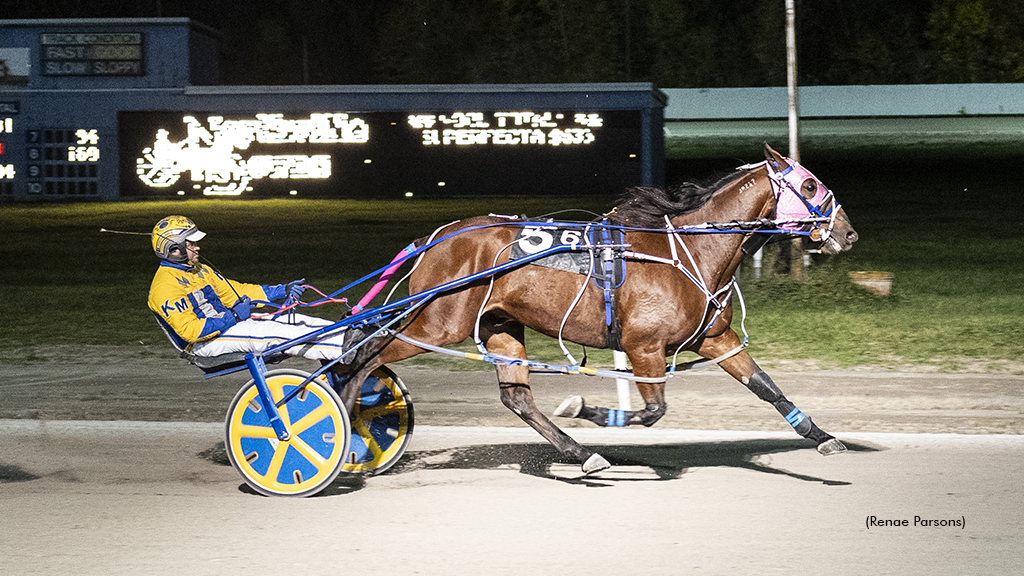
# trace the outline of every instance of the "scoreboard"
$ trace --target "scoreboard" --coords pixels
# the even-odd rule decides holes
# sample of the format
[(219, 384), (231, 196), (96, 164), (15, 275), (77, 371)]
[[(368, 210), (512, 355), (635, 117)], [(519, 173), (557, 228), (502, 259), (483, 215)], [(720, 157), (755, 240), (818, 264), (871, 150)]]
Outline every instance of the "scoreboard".
[(14, 130), (14, 118), (10, 116), (0, 117), (0, 198), (9, 198), (13, 196), (13, 183), (17, 174), (16, 165), (10, 162), (9, 156), (6, 154), (10, 148), (9, 144), (9, 140)]
[(19, 114), (0, 116), (0, 199), (17, 197), (40, 200), (105, 200), (123, 198), (224, 197), (261, 198), (294, 196), (353, 198), (437, 197), (459, 195), (616, 194), (631, 186), (645, 184), (643, 119), (641, 111), (551, 109), (527, 110), (347, 111), (301, 112), (249, 111), (111, 111), (113, 123), (93, 122), (41, 124)]
[[(100, 153), (100, 141), (99, 130), (95, 128), (49, 127), (15, 131), (20, 121), (17, 116), (0, 117), (0, 196), (13, 197), (16, 183), (23, 183), (25, 192), (30, 196), (43, 197), (95, 197), (99, 195)], [(23, 150), (23, 154), (18, 154), (17, 150)]]
[(74, 19), (0, 20), (0, 200), (62, 201), (195, 197), (271, 198), (278, 197), (394, 198), (471, 195), (616, 194), (634, 185), (659, 185), (663, 177), (665, 95), (648, 83), (461, 85), (218, 86), (220, 32), (185, 18)]
[(40, 38), (42, 74), (49, 76), (86, 76), (93, 75), (108, 76), (141, 75), (145, 72), (142, 60), (143, 46), (142, 33), (42, 33)]
[(47, 128), (26, 130), (27, 157), (28, 161), (26, 168), (27, 186), (29, 194), (43, 194), (51, 196), (97, 196), (99, 189), (98, 181), (100, 154), (98, 130), (94, 128)]
[[(121, 196), (237, 196), (250, 197), (295, 196), (382, 197), (474, 194), (495, 195), (543, 193), (614, 193), (640, 182), (640, 113), (619, 111), (601, 112), (564, 110), (428, 111), (424, 112), (358, 112), (336, 111), (289, 114), (281, 112), (121, 112), (118, 119)], [(77, 145), (70, 153), (86, 155)]]

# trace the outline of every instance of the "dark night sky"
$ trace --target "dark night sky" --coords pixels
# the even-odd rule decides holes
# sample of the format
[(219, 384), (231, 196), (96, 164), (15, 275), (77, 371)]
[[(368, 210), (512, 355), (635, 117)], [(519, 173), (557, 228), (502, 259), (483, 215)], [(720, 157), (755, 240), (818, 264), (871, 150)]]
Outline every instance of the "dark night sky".
[[(303, 54), (307, 64), (309, 84), (651, 81), (664, 88), (785, 85), (784, 0), (355, 0), (0, 0), (0, 17), (11, 19), (93, 17), (190, 17), (223, 33), (223, 82), (229, 84), (302, 84)], [(986, 82), (1024, 82), (1024, 4), (1018, 0), (922, 0), (898, 3), (887, 0), (797, 0), (800, 85), (815, 85)]]

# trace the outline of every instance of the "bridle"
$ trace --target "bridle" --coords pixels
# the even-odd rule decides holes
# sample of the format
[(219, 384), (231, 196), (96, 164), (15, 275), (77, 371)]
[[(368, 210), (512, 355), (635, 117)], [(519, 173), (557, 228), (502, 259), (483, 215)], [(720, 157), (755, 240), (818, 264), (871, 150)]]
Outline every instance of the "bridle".
[[(763, 162), (767, 169), (776, 199), (776, 219), (783, 222), (790, 221), (789, 225), (784, 223), (779, 228), (791, 228), (795, 234), (806, 235), (816, 242), (828, 240), (834, 230), (835, 220), (841, 205), (836, 202), (833, 192), (823, 185), (820, 180), (794, 160), (785, 157), (788, 166), (784, 169), (774, 160)], [(807, 215), (792, 212), (782, 207), (793, 203), (786, 203), (784, 194), (787, 189), (798, 201)], [(810, 178), (816, 183), (816, 194), (808, 200), (800, 191), (802, 184)]]

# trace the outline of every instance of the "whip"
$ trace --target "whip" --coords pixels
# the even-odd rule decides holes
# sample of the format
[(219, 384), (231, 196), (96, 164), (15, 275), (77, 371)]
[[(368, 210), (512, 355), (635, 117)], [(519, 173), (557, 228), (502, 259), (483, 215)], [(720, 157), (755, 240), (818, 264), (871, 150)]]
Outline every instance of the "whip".
[(148, 236), (152, 235), (149, 233), (125, 231), (111, 230), (101, 227), (100, 230), (101, 233), (113, 233), (117, 234), (132, 235)]
[[(126, 235), (151, 236), (152, 233), (112, 230), (101, 227), (100, 230), (101, 233), (110, 233)], [(200, 256), (200, 259), (211, 268), (214, 272), (219, 274), (218, 268), (211, 263), (205, 256)], [(231, 281), (227, 281), (227, 284), (238, 299), (242, 298), (240, 294), (235, 289)]]

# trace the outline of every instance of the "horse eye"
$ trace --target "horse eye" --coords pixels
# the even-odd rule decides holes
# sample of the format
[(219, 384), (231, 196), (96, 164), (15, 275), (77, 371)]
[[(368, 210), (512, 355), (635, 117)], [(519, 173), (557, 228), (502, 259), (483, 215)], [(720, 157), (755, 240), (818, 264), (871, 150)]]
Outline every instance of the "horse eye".
[(815, 196), (817, 192), (818, 186), (816, 181), (812, 179), (806, 179), (801, 187), (802, 194), (809, 199)]

